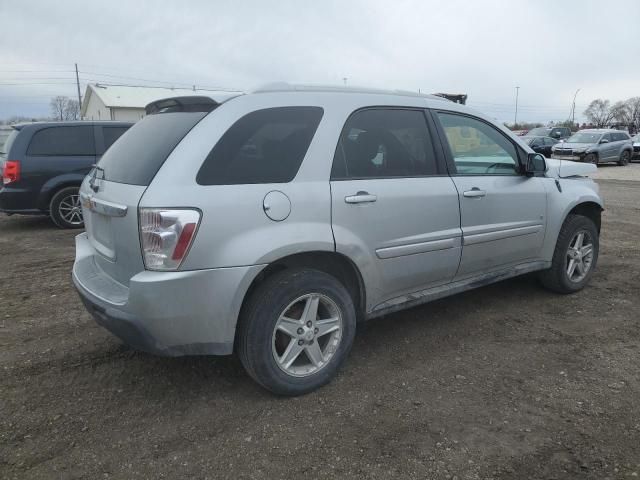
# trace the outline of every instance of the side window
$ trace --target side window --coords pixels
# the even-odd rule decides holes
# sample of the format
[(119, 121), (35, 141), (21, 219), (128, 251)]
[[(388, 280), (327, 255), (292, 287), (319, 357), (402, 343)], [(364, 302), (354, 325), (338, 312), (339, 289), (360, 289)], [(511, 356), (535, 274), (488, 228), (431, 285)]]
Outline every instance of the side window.
[(274, 183), (285, 183), (291, 181), (296, 175), (323, 115), (323, 109), (319, 107), (279, 107), (254, 111), (241, 118), (225, 132), (206, 158), (196, 177), (197, 182), (202, 185), (220, 185)]
[(558, 141), (547, 137), (548, 138), (544, 138), (544, 141), (545, 145), (550, 146), (550, 145), (554, 145), (559, 142)]
[(123, 134), (128, 130), (128, 127), (102, 127), (104, 143), (105, 151)]
[(608, 133), (602, 136), (601, 140), (606, 140), (610, 142), (612, 142), (612, 135), (609, 133)]
[(332, 179), (383, 178), (433, 175), (437, 173), (435, 156), (424, 113), (420, 110), (388, 109), (379, 108), (358, 111), (350, 116), (344, 127), (337, 147), (332, 170)]
[(519, 175), (519, 162), (516, 147), (500, 131), (484, 122), (473, 118), (456, 114), (439, 112), (438, 116), (444, 130), (456, 168), (457, 174), (466, 175)]
[(42, 156), (95, 156), (95, 144), (94, 139), (93, 126), (63, 126), (45, 128), (36, 132), (32, 138), (27, 151), (27, 155)]

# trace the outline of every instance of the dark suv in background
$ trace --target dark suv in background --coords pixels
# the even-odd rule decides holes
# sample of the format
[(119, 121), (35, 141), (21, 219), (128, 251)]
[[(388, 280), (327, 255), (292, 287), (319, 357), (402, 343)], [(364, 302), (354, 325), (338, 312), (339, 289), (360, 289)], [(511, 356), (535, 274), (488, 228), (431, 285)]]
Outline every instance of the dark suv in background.
[(0, 186), (0, 211), (9, 214), (48, 214), (57, 226), (63, 228), (79, 228), (84, 225), (78, 191), (83, 179), (102, 155), (132, 124), (123, 122), (104, 121), (100, 122), (79, 122), (45, 122), (17, 125), (13, 126), (13, 130), (0, 150), (0, 170), (2, 174), (2, 186)]
[(571, 137), (572, 133), (571, 129), (567, 127), (539, 127), (531, 130), (525, 135), (530, 136), (535, 136), (550, 137), (559, 140), (565, 139)]

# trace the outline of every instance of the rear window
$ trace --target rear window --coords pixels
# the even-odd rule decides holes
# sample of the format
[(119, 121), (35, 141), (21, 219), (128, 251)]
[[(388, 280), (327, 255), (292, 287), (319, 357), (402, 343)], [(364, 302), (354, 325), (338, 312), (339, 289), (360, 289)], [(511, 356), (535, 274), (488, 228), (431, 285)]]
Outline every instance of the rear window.
[(13, 143), (19, 132), (18, 130), (12, 129), (9, 133), (8, 137), (3, 140), (0, 140), (0, 156), (6, 156), (10, 150)]
[(279, 107), (255, 111), (244, 116), (229, 128), (214, 147), (205, 160), (197, 175), (197, 183), (204, 185), (219, 185), (277, 183), (285, 183), (291, 181), (296, 175), (318, 126), (323, 114), (322, 107)]
[(95, 147), (93, 126), (71, 126), (49, 127), (39, 130), (34, 134), (28, 147), (27, 154), (35, 156), (95, 156)]
[(176, 146), (185, 136), (208, 112), (180, 112), (178, 113), (164, 113), (149, 115), (145, 117), (133, 126), (116, 142), (106, 152), (99, 162), (99, 166), (104, 170), (103, 175), (105, 180), (120, 183), (139, 185), (148, 185), (164, 162)]
[(129, 127), (103, 127), (103, 135), (104, 145), (105, 151), (121, 136), (127, 131)]

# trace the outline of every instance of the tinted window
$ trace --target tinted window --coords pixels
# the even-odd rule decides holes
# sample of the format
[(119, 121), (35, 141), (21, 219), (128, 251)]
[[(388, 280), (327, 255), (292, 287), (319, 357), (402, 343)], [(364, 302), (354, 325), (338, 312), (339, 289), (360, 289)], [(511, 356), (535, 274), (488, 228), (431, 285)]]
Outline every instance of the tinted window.
[(61, 126), (59, 127), (50, 127), (37, 131), (32, 138), (28, 148), (27, 154), (37, 156), (91, 156), (95, 155), (94, 133), (93, 126)]
[(349, 178), (376, 178), (432, 175), (437, 173), (435, 158), (431, 141), (423, 111), (414, 110), (388, 109), (368, 109), (354, 113), (348, 120), (344, 128), (336, 150), (332, 174), (332, 179)]
[(454, 162), (458, 174), (473, 175), (490, 175), (509, 174), (513, 175), (519, 173), (519, 165), (517, 152), (515, 147), (503, 134), (493, 127), (479, 120), (461, 115), (446, 113), (439, 113), (438, 116), (445, 132)]
[(103, 133), (104, 145), (106, 151), (122, 134), (128, 130), (128, 127), (103, 127)]
[(260, 110), (247, 114), (231, 126), (214, 147), (205, 160), (197, 175), (197, 182), (202, 185), (277, 183), (289, 182), (295, 177), (302, 162), (323, 114), (322, 107), (280, 107)]
[(623, 132), (620, 132), (616, 133), (612, 133), (614, 141), (621, 141), (628, 140), (629, 138), (627, 134)]
[(609, 133), (602, 135), (602, 140), (606, 140), (610, 142), (614, 140), (612, 140), (612, 135)]
[(545, 140), (544, 141), (545, 145), (554, 145), (559, 142), (558, 141), (554, 139), (547, 137), (543, 139)]
[(18, 135), (19, 131), (15, 129), (12, 129), (8, 136), (4, 141), (3, 145), (0, 148), (0, 156), (6, 156), (10, 151), (11, 147), (13, 144), (15, 139)]
[(196, 112), (184, 113), (164, 113), (148, 115), (131, 127), (127, 133), (109, 148), (99, 162), (99, 166), (104, 169), (104, 178), (109, 181), (138, 185), (148, 185), (164, 162), (176, 146), (193, 127), (205, 116), (208, 112)]

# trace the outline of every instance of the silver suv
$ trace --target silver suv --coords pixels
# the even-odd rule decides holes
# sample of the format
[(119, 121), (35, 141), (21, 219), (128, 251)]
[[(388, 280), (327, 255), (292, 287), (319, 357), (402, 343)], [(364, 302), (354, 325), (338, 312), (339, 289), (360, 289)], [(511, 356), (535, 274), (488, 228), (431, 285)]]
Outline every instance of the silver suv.
[(584, 175), (596, 169), (593, 165), (545, 160), (502, 126), (466, 107), (438, 97), (381, 91), (282, 86), (229, 98), (182, 97), (158, 101), (147, 106), (147, 114), (111, 147), (80, 188), (87, 232), (77, 236), (73, 280), (87, 309), (99, 323), (134, 348), (166, 355), (227, 355), (236, 351), (250, 376), (273, 393), (292, 395), (306, 393), (328, 382), (346, 358), (355, 336), (356, 323), (517, 275), (538, 271), (543, 284), (556, 292), (571, 293), (585, 287), (597, 263), (602, 204), (596, 184)]
[(552, 158), (577, 161), (596, 164), (610, 162), (616, 162), (622, 166), (627, 165), (631, 159), (633, 152), (633, 143), (630, 136), (624, 131), (605, 129), (586, 129), (578, 132), (570, 137), (564, 142), (559, 143), (552, 147)]

